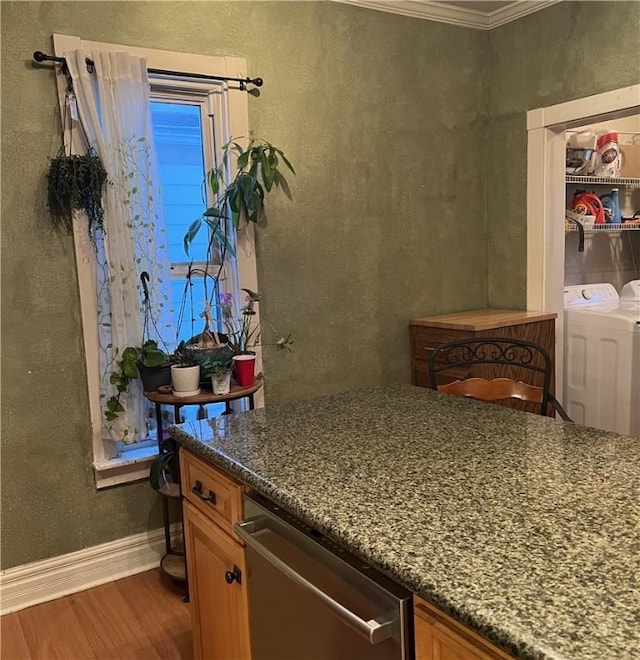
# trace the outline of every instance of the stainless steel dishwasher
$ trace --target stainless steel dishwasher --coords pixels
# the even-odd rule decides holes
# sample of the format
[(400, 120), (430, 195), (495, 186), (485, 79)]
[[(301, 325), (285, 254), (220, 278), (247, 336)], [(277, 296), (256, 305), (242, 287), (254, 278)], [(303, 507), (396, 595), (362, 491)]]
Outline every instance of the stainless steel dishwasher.
[(251, 632), (252, 660), (414, 660), (411, 593), (319, 533), (258, 494), (245, 495), (245, 520), (235, 524), (235, 530), (246, 542), (247, 581)]

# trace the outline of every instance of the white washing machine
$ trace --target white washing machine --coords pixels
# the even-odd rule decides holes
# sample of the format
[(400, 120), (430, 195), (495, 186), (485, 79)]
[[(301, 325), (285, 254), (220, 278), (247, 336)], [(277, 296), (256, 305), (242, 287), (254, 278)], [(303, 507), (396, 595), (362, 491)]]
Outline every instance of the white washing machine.
[(621, 302), (625, 303), (630, 302), (640, 303), (640, 279), (638, 280), (633, 280), (624, 285), (622, 289), (620, 294), (620, 298)]
[(612, 284), (607, 283), (567, 286), (564, 290), (565, 324), (564, 359), (564, 405), (570, 417), (577, 423), (640, 437), (640, 279), (625, 284), (620, 297)]

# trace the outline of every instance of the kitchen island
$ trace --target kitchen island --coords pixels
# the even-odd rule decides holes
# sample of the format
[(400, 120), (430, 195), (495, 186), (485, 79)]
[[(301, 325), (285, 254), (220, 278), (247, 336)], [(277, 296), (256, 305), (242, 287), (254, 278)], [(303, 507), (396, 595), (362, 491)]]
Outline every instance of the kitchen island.
[(170, 433), (179, 443), (344, 545), (412, 591), (517, 657), (586, 660), (618, 660), (640, 658), (640, 440), (504, 408), (443, 395), (418, 387), (402, 385), (355, 391), (172, 427)]

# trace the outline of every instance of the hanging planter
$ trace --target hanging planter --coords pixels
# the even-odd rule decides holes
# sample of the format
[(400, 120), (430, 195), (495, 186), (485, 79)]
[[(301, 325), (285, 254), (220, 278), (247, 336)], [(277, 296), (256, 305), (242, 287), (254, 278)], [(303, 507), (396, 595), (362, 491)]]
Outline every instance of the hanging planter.
[[(105, 187), (109, 182), (107, 173), (100, 158), (95, 149), (91, 146), (86, 132), (76, 110), (72, 111), (72, 107), (77, 108), (71, 81), (69, 77), (63, 115), (62, 144), (56, 156), (50, 160), (48, 175), (48, 208), (54, 226), (71, 234), (73, 229), (73, 210), (85, 211), (88, 219), (89, 236), (94, 240), (96, 230), (104, 231), (104, 210), (102, 204), (102, 198)], [(73, 130), (74, 118), (78, 123), (85, 143), (89, 145), (86, 154), (71, 154), (71, 146), (67, 155), (64, 142), (64, 137), (68, 121), (70, 130), (69, 145), (73, 144)]]
[(103, 231), (104, 210), (102, 204), (102, 195), (108, 180), (107, 173), (96, 151), (90, 148), (86, 155), (67, 155), (62, 148), (57, 156), (51, 159), (48, 174), (48, 206), (52, 221), (56, 227), (71, 234), (73, 227), (73, 210), (83, 210), (87, 215), (90, 236), (94, 236), (96, 230)]

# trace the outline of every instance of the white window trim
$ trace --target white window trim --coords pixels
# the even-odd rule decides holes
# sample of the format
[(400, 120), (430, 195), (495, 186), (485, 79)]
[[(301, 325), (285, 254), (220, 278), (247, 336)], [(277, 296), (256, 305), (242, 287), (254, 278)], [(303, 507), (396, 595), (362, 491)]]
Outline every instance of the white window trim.
[[(102, 409), (99, 393), (98, 339), (95, 279), (93, 249), (84, 223), (74, 221), (74, 240), (85, 351), (93, 460), (96, 487), (101, 488), (148, 477), (150, 464), (158, 449), (152, 446), (141, 451), (135, 459), (112, 458), (115, 452), (113, 444), (102, 437)], [(121, 50), (140, 57), (146, 57), (149, 68), (164, 69), (184, 73), (196, 73), (214, 76), (247, 77), (245, 60), (237, 57), (213, 57), (83, 40), (77, 36), (53, 34), (53, 44), (56, 57), (69, 50), (102, 51)], [(224, 83), (219, 83), (224, 89), (226, 138), (249, 135), (247, 94)], [(255, 253), (255, 239), (253, 226), (238, 232), (237, 257), (239, 287), (259, 291)], [(64, 75), (57, 75), (59, 97), (64, 100), (65, 86)], [(255, 396), (255, 407), (264, 406), (264, 395), (261, 389)], [(257, 369), (261, 370), (261, 350), (257, 349)], [(68, 145), (69, 134), (64, 141)], [(61, 102), (61, 113), (64, 106)]]

